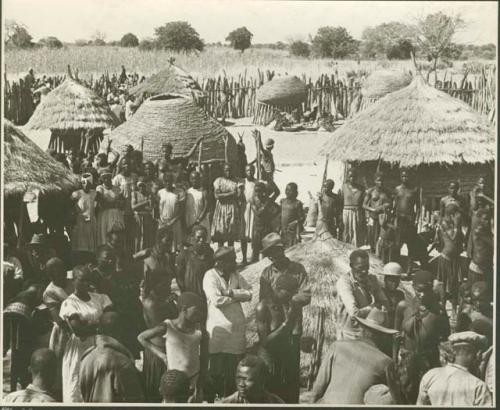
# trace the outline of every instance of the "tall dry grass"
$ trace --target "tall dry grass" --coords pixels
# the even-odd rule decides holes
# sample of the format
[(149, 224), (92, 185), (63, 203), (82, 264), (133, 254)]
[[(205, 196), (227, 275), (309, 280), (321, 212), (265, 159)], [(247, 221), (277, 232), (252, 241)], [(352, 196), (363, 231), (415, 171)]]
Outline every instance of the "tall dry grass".
[[(249, 49), (243, 53), (226, 47), (209, 47), (198, 55), (177, 54), (166, 51), (141, 51), (135, 48), (84, 46), (86, 47), (69, 46), (58, 50), (41, 49), (5, 51), (5, 63), (8, 80), (15, 79), (33, 67), (37, 75), (65, 74), (68, 64), (78, 71), (81, 78), (99, 75), (106, 71), (110, 73), (119, 73), (123, 64), (128, 71), (148, 76), (166, 66), (170, 58), (174, 57), (177, 64), (189, 71), (199, 80), (225, 73), (229, 76), (247, 75), (256, 76), (258, 71), (273, 70), (277, 73), (295, 75), (305, 74), (312, 77), (337, 70), (338, 74), (343, 78), (349, 72), (363, 70), (367, 72), (382, 68), (397, 68), (412, 69), (412, 63), (408, 61), (363, 61), (359, 62), (344, 60), (334, 61), (330, 59), (308, 59), (292, 57), (285, 51), (266, 49)], [(450, 72), (455, 71), (459, 73), (462, 64), (456, 63)]]

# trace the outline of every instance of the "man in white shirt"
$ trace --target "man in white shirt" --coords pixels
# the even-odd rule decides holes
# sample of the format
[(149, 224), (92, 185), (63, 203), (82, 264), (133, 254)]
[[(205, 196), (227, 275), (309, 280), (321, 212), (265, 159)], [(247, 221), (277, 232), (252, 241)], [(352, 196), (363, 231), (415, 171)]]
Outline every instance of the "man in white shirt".
[(209, 373), (213, 379), (215, 394), (221, 397), (227, 397), (236, 390), (235, 380), (237, 364), (246, 350), (246, 321), (241, 304), (251, 300), (252, 296), (251, 287), (246, 281), (236, 270), (236, 255), (233, 247), (220, 247), (214, 254), (215, 267), (206, 272), (203, 281), (203, 290), (207, 299), (207, 331), (209, 335)]
[(477, 364), (481, 356), (481, 348), (486, 344), (486, 337), (470, 331), (451, 334), (448, 339), (452, 346), (455, 355), (455, 359), (453, 363), (449, 363), (445, 366), (432, 369), (425, 374), (421, 380), (420, 389), (416, 405), (451, 406), (492, 406), (492, 400), (491, 394), (486, 383), (481, 380), (470, 373), (471, 369)]

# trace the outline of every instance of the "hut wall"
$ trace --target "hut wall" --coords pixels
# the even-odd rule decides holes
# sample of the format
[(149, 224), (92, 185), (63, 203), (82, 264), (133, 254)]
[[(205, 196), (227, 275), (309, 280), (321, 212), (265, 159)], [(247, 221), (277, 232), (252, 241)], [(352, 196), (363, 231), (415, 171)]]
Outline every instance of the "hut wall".
[(262, 102), (257, 102), (256, 112), (253, 118), (253, 124), (262, 125), (266, 126), (273, 120), (276, 111), (283, 112), (290, 114), (295, 110), (298, 110), (301, 115), (302, 113), (302, 104), (292, 105), (288, 105), (284, 106), (267, 104)]

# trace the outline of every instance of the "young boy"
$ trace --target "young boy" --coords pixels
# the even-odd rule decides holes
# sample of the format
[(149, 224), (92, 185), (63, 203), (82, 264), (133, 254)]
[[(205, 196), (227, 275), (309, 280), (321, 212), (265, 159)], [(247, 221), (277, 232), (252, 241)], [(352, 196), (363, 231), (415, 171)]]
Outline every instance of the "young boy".
[(394, 217), (389, 204), (384, 204), (384, 212), (379, 216), (380, 220), (380, 234), (377, 244), (376, 255), (382, 260), (384, 264), (399, 260), (399, 248), (396, 239), (396, 230), (394, 222)]
[(161, 379), (159, 391), (163, 399), (162, 403), (188, 403), (190, 392), (190, 383), (189, 378), (184, 372), (177, 370), (168, 370), (163, 375)]
[(285, 192), (286, 198), (281, 200), (281, 236), (284, 243), (285, 247), (289, 247), (301, 241), (300, 233), (304, 229), (302, 228), (303, 220), (303, 205), (301, 201), (297, 200), (298, 192), (298, 188), (296, 183), (292, 182), (286, 186)]
[(493, 284), (493, 234), (491, 228), (491, 220), (489, 211), (486, 209), (480, 209), (476, 211), (477, 225), (471, 233), (472, 239), (471, 260), (469, 268), (468, 281), (472, 284), (478, 281), (486, 281), (492, 288)]
[[(202, 348), (201, 343), (202, 333), (198, 326), (200, 322), (205, 317), (205, 301), (198, 295), (191, 292), (184, 292), (179, 296), (178, 303), (179, 315), (177, 319), (172, 320), (168, 319), (155, 328), (144, 331), (138, 336), (138, 340), (145, 349), (148, 349), (165, 363), (167, 370), (176, 370), (184, 372), (189, 378), (191, 389), (194, 390), (194, 400), (197, 401), (201, 400), (202, 390), (202, 384), (204, 380), (205, 363), (207, 363), (205, 356), (206, 352)], [(150, 340), (159, 336), (165, 337), (165, 348), (163, 349), (152, 343)]]

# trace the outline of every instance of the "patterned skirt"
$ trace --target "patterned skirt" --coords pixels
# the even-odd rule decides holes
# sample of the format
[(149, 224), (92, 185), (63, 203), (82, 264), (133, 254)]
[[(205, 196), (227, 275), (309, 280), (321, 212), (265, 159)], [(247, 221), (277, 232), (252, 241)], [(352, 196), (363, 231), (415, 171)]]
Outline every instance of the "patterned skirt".
[(458, 300), (458, 290), (461, 284), (466, 277), (467, 273), (462, 266), (460, 257), (453, 258), (449, 258), (441, 254), (438, 257), (436, 261), (436, 276), (437, 280), (443, 283), (443, 290), (446, 296), (444, 297), (449, 297), (456, 304)]
[(238, 205), (234, 201), (226, 202), (222, 202), (218, 199), (216, 206), (212, 222), (211, 231), (211, 236), (213, 241), (218, 242), (235, 241), (239, 240), (240, 234), (240, 218)]

